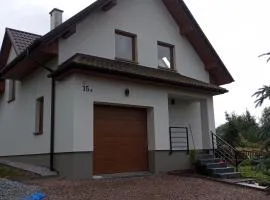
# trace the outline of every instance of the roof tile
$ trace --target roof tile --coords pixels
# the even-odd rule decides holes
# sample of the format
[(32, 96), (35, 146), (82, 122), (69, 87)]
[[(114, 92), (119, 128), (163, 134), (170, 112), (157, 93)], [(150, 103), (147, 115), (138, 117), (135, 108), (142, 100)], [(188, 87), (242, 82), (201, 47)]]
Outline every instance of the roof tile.
[(14, 46), (15, 50), (18, 56), (20, 54), (36, 40), (41, 37), (43, 36), (31, 33), (18, 30), (7, 28), (7, 31), (10, 37), (11, 41)]
[(102, 71), (109, 74), (113, 74), (115, 73), (120, 75), (127, 76), (126, 77), (130, 75), (134, 77), (141, 78), (148, 80), (152, 80), (159, 83), (164, 82), (173, 85), (187, 88), (191, 87), (196, 89), (200, 89), (206, 91), (211, 91), (217, 94), (226, 93), (227, 90), (219, 86), (197, 80), (180, 74), (175, 71), (159, 69), (148, 67), (130, 63), (119, 61), (112, 60), (99, 57), (81, 54), (76, 54), (71, 58), (61, 65), (59, 67), (55, 72), (54, 76), (60, 76), (68, 70), (72, 70), (97, 71)]

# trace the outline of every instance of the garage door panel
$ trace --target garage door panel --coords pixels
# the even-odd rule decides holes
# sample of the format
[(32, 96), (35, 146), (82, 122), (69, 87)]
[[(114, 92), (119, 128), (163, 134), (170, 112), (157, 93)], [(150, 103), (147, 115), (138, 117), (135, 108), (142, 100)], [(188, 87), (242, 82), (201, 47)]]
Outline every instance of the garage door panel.
[(148, 159), (147, 136), (147, 114), (145, 109), (112, 107), (110, 106), (95, 106), (94, 115), (94, 174), (118, 173), (125, 172), (144, 171), (148, 171)]

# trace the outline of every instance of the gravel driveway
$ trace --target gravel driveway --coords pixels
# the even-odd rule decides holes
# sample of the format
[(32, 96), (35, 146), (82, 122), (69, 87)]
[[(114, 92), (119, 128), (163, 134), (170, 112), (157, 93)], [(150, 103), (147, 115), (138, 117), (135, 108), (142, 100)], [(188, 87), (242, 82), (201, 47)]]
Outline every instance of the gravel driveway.
[(80, 181), (52, 180), (44, 180), (32, 182), (30, 183), (40, 186), (47, 195), (49, 200), (117, 200), (181, 200), (243, 200), (269, 200), (270, 196), (268, 196), (264, 193), (256, 190), (243, 188), (198, 178), (180, 177), (165, 175), (156, 175), (142, 178), (114, 179), (106, 180)]

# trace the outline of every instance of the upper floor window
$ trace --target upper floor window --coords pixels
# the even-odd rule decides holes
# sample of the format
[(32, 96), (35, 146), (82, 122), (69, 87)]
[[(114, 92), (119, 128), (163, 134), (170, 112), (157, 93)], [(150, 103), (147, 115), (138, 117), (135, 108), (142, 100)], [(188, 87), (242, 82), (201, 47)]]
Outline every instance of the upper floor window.
[(129, 61), (135, 62), (136, 60), (136, 35), (122, 31), (116, 30), (115, 33), (115, 40), (116, 44), (115, 45), (116, 59), (124, 60)]
[(158, 66), (162, 68), (173, 69), (174, 69), (174, 46), (172, 45), (161, 42), (158, 42)]
[(8, 102), (11, 102), (15, 100), (16, 86), (16, 81), (14, 80), (8, 80)]

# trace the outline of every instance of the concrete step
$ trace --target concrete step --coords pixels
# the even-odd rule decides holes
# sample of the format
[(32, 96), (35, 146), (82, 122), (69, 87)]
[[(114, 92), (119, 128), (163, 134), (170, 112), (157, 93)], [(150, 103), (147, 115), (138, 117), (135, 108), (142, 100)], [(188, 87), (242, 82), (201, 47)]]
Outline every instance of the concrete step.
[(214, 173), (213, 176), (217, 178), (228, 179), (240, 178), (241, 176), (240, 172), (230, 172), (226, 173)]
[(206, 164), (202, 164), (202, 167), (209, 169), (214, 168), (218, 168), (227, 167), (228, 166), (227, 163), (204, 163)]
[(208, 169), (208, 172), (211, 174), (227, 173), (235, 172), (235, 169), (232, 167), (223, 167), (221, 168), (212, 168)]
[(210, 154), (198, 154), (197, 157), (197, 159), (213, 159), (214, 157), (214, 155)]
[(211, 158), (209, 159), (198, 159), (198, 163), (202, 165), (208, 163), (218, 163), (222, 161), (221, 159), (217, 158)]

